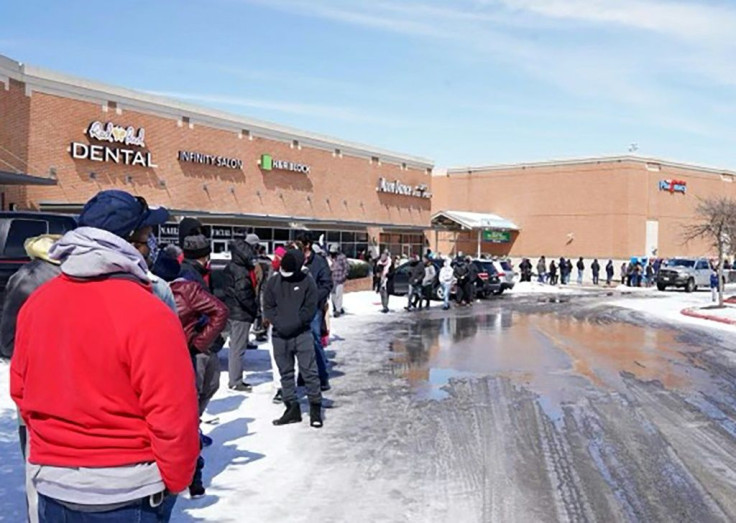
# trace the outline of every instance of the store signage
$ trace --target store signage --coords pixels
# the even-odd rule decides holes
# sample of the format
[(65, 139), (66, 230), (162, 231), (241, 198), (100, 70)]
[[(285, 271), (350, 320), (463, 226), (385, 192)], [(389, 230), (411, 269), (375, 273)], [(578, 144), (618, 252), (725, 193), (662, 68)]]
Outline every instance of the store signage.
[(427, 184), (422, 184), (415, 186), (406, 185), (397, 180), (392, 182), (383, 177), (378, 180), (377, 192), (387, 193), (413, 197), (429, 199), (433, 195), (429, 192)]
[(679, 192), (685, 194), (687, 189), (687, 182), (680, 180), (661, 180), (659, 183), (659, 191), (667, 191), (671, 193)]
[[(158, 167), (153, 162), (151, 152), (119, 147), (109, 147), (105, 145), (88, 144), (79, 142), (71, 142), (70, 154), (72, 158), (87, 160), (153, 168)], [(127, 127), (116, 125), (111, 122), (104, 124), (99, 121), (94, 121), (89, 126), (86, 133), (91, 140), (145, 148), (145, 128), (136, 129), (132, 126)]]
[(211, 235), (212, 239), (232, 239), (233, 235), (233, 231), (232, 227), (222, 226), (211, 226)]
[(296, 172), (304, 174), (310, 174), (310, 166), (305, 164), (298, 163), (287, 161), (274, 159), (270, 154), (262, 154), (259, 163), (261, 169), (265, 171), (280, 170)]
[(233, 169), (242, 169), (242, 160), (236, 158), (232, 158), (189, 151), (179, 151), (178, 156), (178, 160), (181, 162), (188, 162), (213, 166), (218, 167), (223, 167)]
[(178, 224), (166, 224), (159, 227), (159, 233), (160, 237), (165, 238), (178, 238), (179, 228)]
[(482, 237), (483, 241), (495, 243), (509, 243), (511, 239), (511, 235), (509, 231), (489, 230), (483, 230)]

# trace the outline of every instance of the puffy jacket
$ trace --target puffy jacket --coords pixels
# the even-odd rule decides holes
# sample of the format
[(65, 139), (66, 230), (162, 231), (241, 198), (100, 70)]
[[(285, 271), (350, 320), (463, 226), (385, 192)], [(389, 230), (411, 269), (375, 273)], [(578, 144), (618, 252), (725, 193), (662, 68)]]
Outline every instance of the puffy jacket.
[[(64, 467), (116, 467), (148, 462), (156, 462), (166, 487), (173, 492), (183, 491), (191, 481), (199, 452), (198, 415), (194, 374), (183, 331), (177, 317), (151, 292), (150, 287), (126, 277), (109, 277), (81, 280), (62, 274), (33, 293), (19, 313), (14, 356), (11, 365), (11, 394), (29, 428), (31, 445), (29, 461), (34, 464)], [(63, 314), (58, 311), (63, 303)]]
[(53, 242), (61, 236), (51, 235), (45, 235), (28, 239), (25, 243), (25, 249), (32, 261), (24, 265), (14, 274), (10, 278), (6, 286), (4, 302), (0, 324), (0, 355), (4, 358), (11, 358), (13, 354), (17, 317), (20, 310), (32, 293), (43, 284), (60, 274), (61, 270), (58, 262), (49, 259), (48, 250)]
[(452, 284), (455, 278), (453, 268), (449, 264), (445, 264), (440, 271), (439, 276), (439, 280), (441, 284)]
[[(170, 285), (176, 304), (178, 315), (185, 334), (190, 351), (194, 350), (204, 353), (208, 353), (216, 340), (226, 326), (228, 318), (228, 308), (218, 299), (195, 282), (188, 281), (183, 279), (174, 280)], [(203, 316), (207, 317), (207, 322), (202, 321)]]
[(321, 310), (326, 303), (331, 293), (333, 287), (333, 283), (330, 268), (325, 258), (312, 251), (309, 258), (305, 261), (305, 265), (309, 270), (312, 277), (317, 287), (318, 295), (318, 306)]
[(234, 240), (230, 246), (232, 258), (223, 271), (224, 300), (230, 312), (230, 319), (252, 323), (258, 314), (258, 307), (256, 286), (253, 272), (255, 267), (255, 258), (252, 249), (242, 240)]
[(291, 278), (286, 278), (280, 273), (269, 279), (264, 292), (264, 318), (272, 324), (274, 335), (281, 338), (291, 338), (303, 333), (310, 331), (310, 325), (318, 309), (318, 289), (311, 275), (306, 272), (299, 270)]
[(428, 286), (433, 284), (436, 276), (437, 276), (437, 272), (435, 267), (433, 263), (430, 263), (425, 266), (424, 275), (422, 282), (422, 286)]

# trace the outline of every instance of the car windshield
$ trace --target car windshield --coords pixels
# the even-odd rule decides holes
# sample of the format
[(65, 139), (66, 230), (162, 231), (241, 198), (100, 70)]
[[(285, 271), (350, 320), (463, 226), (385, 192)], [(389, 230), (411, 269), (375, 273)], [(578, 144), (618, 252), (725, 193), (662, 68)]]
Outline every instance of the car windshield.
[(501, 267), (502, 267), (504, 271), (511, 271), (513, 270), (509, 262), (505, 261), (502, 261), (501, 263)]
[(669, 267), (681, 267), (692, 268), (695, 264), (695, 260), (681, 259), (672, 259), (667, 261), (666, 266)]
[(494, 267), (492, 263), (491, 262), (481, 261), (476, 261), (475, 263), (480, 270), (489, 274), (495, 274), (496, 272)]

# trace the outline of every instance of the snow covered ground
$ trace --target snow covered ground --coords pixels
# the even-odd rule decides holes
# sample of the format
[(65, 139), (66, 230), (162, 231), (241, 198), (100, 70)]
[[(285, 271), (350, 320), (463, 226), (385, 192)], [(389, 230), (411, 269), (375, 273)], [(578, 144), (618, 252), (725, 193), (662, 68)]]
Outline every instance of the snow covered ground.
[[(251, 394), (232, 393), (227, 390), (227, 375), (223, 372), (220, 389), (210, 405), (207, 416), (220, 418), (218, 424), (203, 424), (203, 430), (215, 440), (213, 446), (204, 450), (206, 496), (195, 501), (181, 495), (177, 503), (173, 522), (284, 521), (392, 521), (396, 520), (427, 521), (418, 516), (423, 511), (404, 502), (404, 493), (391, 487), (377, 472), (392, 465), (381, 462), (380, 456), (367, 456), (360, 469), (344, 456), (352, 456), (352, 443), (362, 438), (360, 423), (361, 402), (372, 401), (370, 387), (353, 387), (349, 396), (340, 385), (352, 377), (342, 373), (347, 358), (375, 359), (376, 365), (380, 365), (383, 340), (372, 340), (377, 322), (409, 322), (413, 316), (403, 312), (405, 297), (391, 297), (390, 314), (380, 313), (380, 297), (374, 292), (357, 292), (345, 296), (346, 316), (331, 321), (332, 341), (327, 350), (332, 352), (337, 365), (333, 370), (335, 391), (325, 395), (329, 406), (335, 399), (335, 408), (326, 409), (325, 427), (321, 430), (311, 429), (307, 423), (276, 428), (270, 423), (282, 413), (283, 407), (272, 403), (274, 391), (267, 345), (246, 353), (247, 380), (255, 385)], [(722, 331), (736, 332), (736, 327), (683, 316), (679, 311), (688, 307), (701, 307), (710, 304), (710, 293), (659, 292), (655, 290), (621, 288), (594, 290), (574, 285), (565, 288), (523, 283), (497, 301), (502, 308), (504, 301), (532, 294), (572, 294), (584, 292), (600, 292), (608, 304), (648, 314), (668, 322), (689, 324)], [(16, 433), (15, 409), (8, 395), (8, 365), (0, 366), (0, 458), (0, 519), (13, 522), (24, 520), (23, 471)], [(330, 504), (329, 514), (319, 513), (321, 499)], [(223, 351), (220, 356), (225, 370), (227, 353)], [(373, 483), (365, 481), (378, 477)]]

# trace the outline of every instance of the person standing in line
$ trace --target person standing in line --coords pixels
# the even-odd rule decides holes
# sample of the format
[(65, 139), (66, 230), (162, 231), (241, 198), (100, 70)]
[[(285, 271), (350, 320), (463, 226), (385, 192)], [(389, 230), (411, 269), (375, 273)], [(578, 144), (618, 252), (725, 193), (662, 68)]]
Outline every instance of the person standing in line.
[(568, 261), (562, 256), (559, 261), (559, 265), (561, 284), (563, 285), (567, 285), (568, 281), (569, 274)]
[(304, 266), (307, 267), (317, 287), (318, 295), (318, 308), (311, 325), (316, 359), (322, 392), (330, 390), (328, 362), (322, 341), (322, 330), (324, 319), (323, 312), (331, 294), (333, 282), (330, 269), (325, 258), (312, 250), (313, 243), (312, 234), (306, 230), (297, 237), (297, 244), (301, 246), (304, 257)]
[[(174, 299), (178, 317), (180, 321), (186, 337), (193, 369), (196, 373), (196, 354), (209, 354), (213, 347), (217, 347), (215, 341), (222, 333), (227, 323), (229, 311), (226, 305), (196, 282), (179, 278), (180, 266), (176, 258), (164, 251), (158, 256), (153, 268), (154, 273), (169, 285)], [(190, 498), (202, 497), (205, 493), (202, 477), (202, 470), (204, 466), (204, 460), (200, 454), (191, 484), (189, 488)], [(198, 409), (200, 420), (204, 412), (206, 404), (199, 402)], [(203, 445), (209, 437), (200, 436)], [(206, 317), (206, 321), (201, 320)]]
[(330, 264), (332, 275), (333, 286), (331, 294), (332, 302), (334, 313), (334, 317), (337, 318), (345, 313), (343, 306), (343, 301), (344, 285), (347, 280), (349, 271), (349, 266), (347, 258), (340, 250), (338, 244), (334, 243), (329, 246)]
[(478, 268), (469, 255), (466, 259), (466, 264), (468, 271), (467, 277), (465, 281), (463, 293), (467, 305), (472, 306), (476, 298), (476, 285), (479, 278), (479, 273)]
[(443, 289), (443, 310), (450, 310), (450, 297), (453, 281), (454, 283), (454, 271), (451, 265), (451, 261), (445, 258), (444, 263), (439, 275), (439, 282)]
[(593, 280), (593, 284), (597, 286), (599, 283), (600, 271), (601, 267), (596, 257), (593, 262), (591, 266)]
[(226, 266), (223, 272), (223, 278), (225, 294), (225, 301), (230, 313), (230, 339), (228, 355), (228, 386), (231, 391), (251, 392), (253, 386), (243, 380), (243, 359), (249, 340), (250, 329), (258, 313), (257, 290), (257, 278), (255, 273), (256, 257), (251, 245), (240, 239), (236, 239), (230, 243), (231, 260)]
[[(212, 293), (208, 284), (210, 273), (208, 266), (211, 252), (211, 242), (202, 235), (186, 236), (183, 242), (183, 252), (184, 258), (181, 264), (180, 278), (197, 283), (206, 291)], [(220, 386), (220, 368), (219, 359), (217, 354), (225, 343), (221, 335), (216, 340), (209, 353), (197, 353), (195, 356), (196, 376), (199, 409), (202, 413)], [(206, 320), (203, 317), (202, 326)]]
[[(79, 218), (80, 227), (65, 234), (49, 251), (49, 258), (60, 262), (61, 273), (33, 293), (19, 312), (10, 375), (10, 392), (31, 433), (29, 464), (39, 496), (39, 522), (44, 523), (87, 521), (169, 521), (177, 493), (185, 489), (192, 479), (199, 450), (198, 423), (194, 377), (183, 331), (176, 315), (158, 298), (152, 294), (146, 261), (128, 240), (137, 229), (160, 224), (163, 213), (148, 208), (146, 201), (119, 190), (100, 192), (85, 205)], [(58, 311), (62, 302), (64, 313)]]
[[(273, 377), (273, 385), (275, 388), (275, 394), (272, 400), (276, 405), (283, 402), (281, 384), (281, 378), (274, 354), (273, 347), (273, 342), (269, 346), (269, 354), (271, 361), (271, 365)], [(273, 259), (271, 262), (271, 269), (269, 273), (269, 280), (275, 276), (279, 271), (282, 259), (287, 251), (284, 247), (280, 246), (275, 249)], [(270, 328), (270, 323), (264, 317), (263, 322), (267, 333)], [(263, 297), (265, 302), (265, 292), (267, 281), (263, 286)]]
[(554, 259), (552, 259), (549, 266), (549, 284), (553, 286), (557, 284), (557, 266)]
[(408, 301), (407, 307), (404, 308), (408, 311), (417, 308), (418, 305), (421, 305), (422, 289), (422, 282), (424, 278), (425, 268), (423, 264), (415, 254), (409, 262), (409, 278)]
[(272, 423), (276, 426), (302, 422), (302, 417), (296, 389), (294, 365), (296, 359), (300, 374), (305, 382), (310, 408), (310, 426), (320, 429), (323, 425), (321, 410), (322, 397), (311, 330), (313, 321), (318, 309), (319, 291), (309, 270), (303, 270), (304, 255), (300, 250), (292, 249), (285, 254), (281, 262), (279, 272), (267, 282), (264, 298), (264, 316), (273, 327), (272, 338), (274, 353), (281, 377), (281, 385), (284, 405), (286, 409), (283, 415)]
[(257, 262), (261, 270), (262, 280), (256, 290), (256, 299), (258, 307), (256, 318), (252, 330), (257, 342), (264, 342), (268, 340), (268, 332), (264, 325), (262, 314), (262, 297), (265, 286), (265, 282), (269, 279), (273, 271), (272, 266), (272, 260), (268, 257), (266, 247), (260, 245), (258, 248)]
[(628, 264), (624, 262), (625, 263), (622, 263), (620, 271), (620, 275), (621, 285), (627, 285), (628, 268)]
[(380, 257), (376, 265), (379, 281), (379, 287), (378, 291), (381, 297), (382, 309), (382, 313), (389, 313), (389, 297), (393, 291), (393, 286), (394, 268), (390, 253), (386, 252), (382, 252)]
[(428, 253), (425, 258), (424, 269), (424, 274), (421, 285), (422, 285), (422, 292), (419, 304), (419, 310), (422, 310), (422, 300), (426, 301), (426, 308), (429, 309), (435, 280), (437, 274), (436, 269)]
[(582, 257), (580, 257), (576, 265), (577, 266), (578, 276), (577, 281), (578, 285), (582, 285), (583, 283), (585, 265)]
[(606, 266), (606, 285), (610, 287), (611, 286), (614, 275), (614, 266), (613, 262), (610, 258)]
[[(14, 351), (17, 318), (20, 310), (34, 291), (61, 273), (59, 262), (50, 258), (48, 253), (52, 245), (61, 238), (61, 235), (43, 235), (27, 239), (24, 243), (24, 248), (31, 261), (25, 264), (10, 277), (6, 286), (4, 301), (0, 323), (0, 352), (3, 358), (11, 359)], [(38, 496), (33, 483), (28, 464), (29, 439), (26, 424), (18, 413), (18, 433), (22, 456), (26, 464), (25, 477), (27, 517), (30, 523), (38, 523)]]
[(547, 269), (546, 260), (545, 256), (542, 256), (537, 263), (538, 283), (545, 283), (547, 278)]

